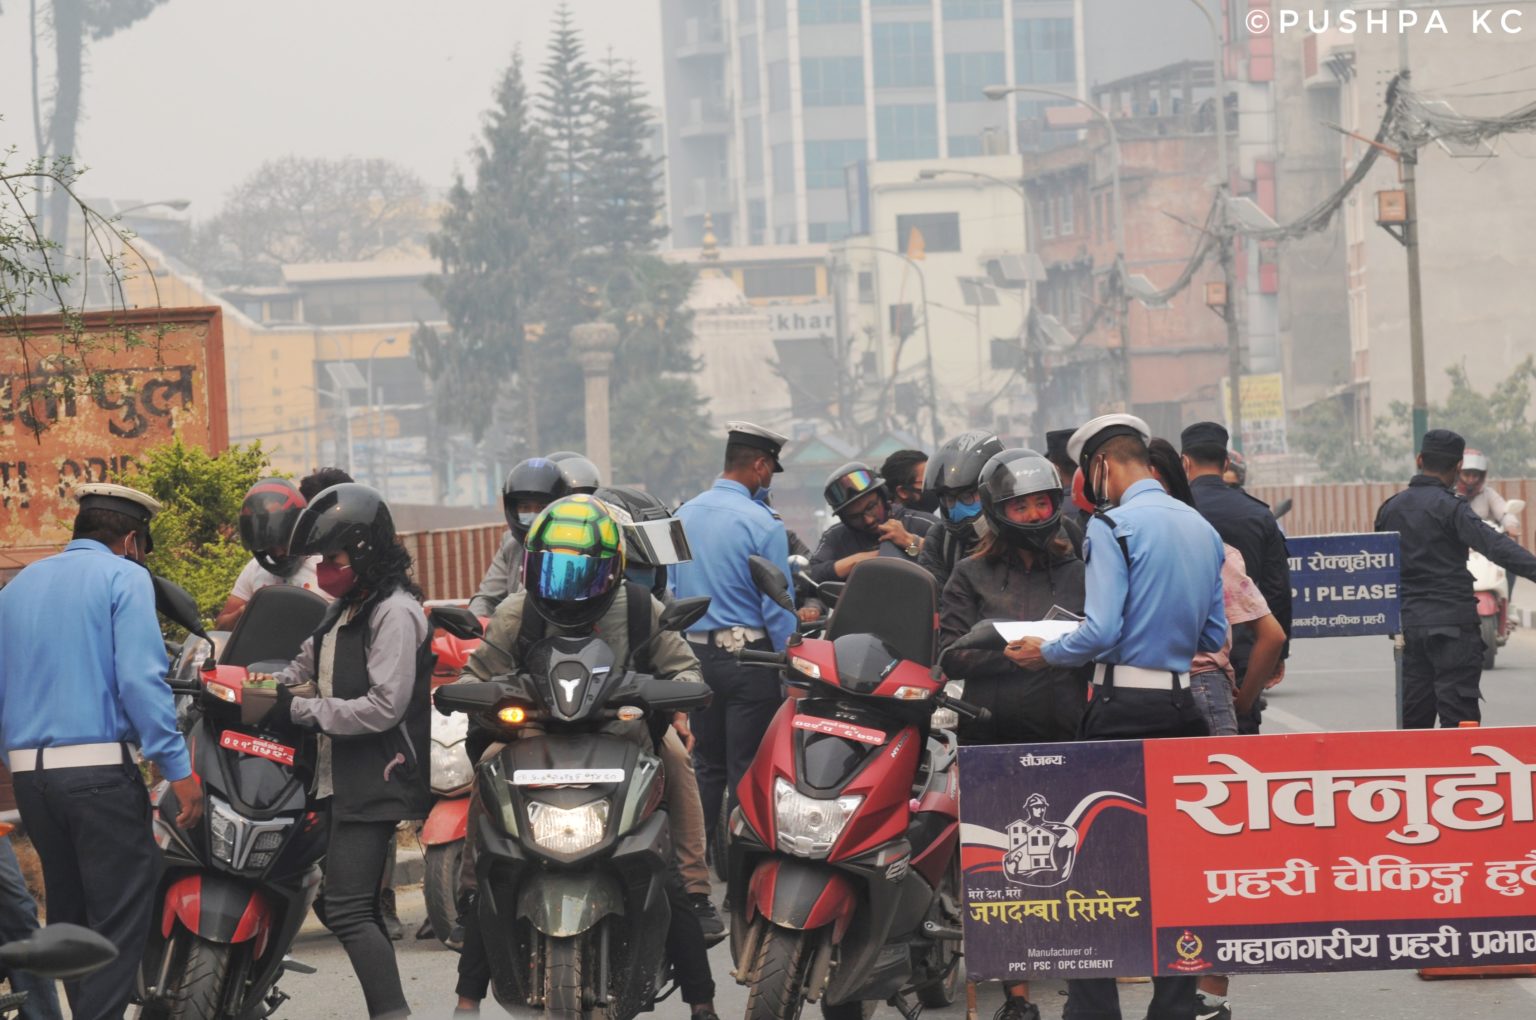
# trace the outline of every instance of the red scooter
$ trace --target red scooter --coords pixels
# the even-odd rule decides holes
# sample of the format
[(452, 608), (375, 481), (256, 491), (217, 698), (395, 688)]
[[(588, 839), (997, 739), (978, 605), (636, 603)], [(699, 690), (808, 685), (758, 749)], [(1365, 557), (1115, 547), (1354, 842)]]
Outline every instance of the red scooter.
[[(977, 719), (988, 713), (947, 695), (936, 662), (937, 592), (931, 574), (911, 562), (875, 558), (854, 568), (823, 638), (793, 640), (784, 653), (740, 652), (741, 662), (781, 667), (786, 684), (806, 692), (783, 703), (738, 791), (740, 805), (731, 816), (728, 879), (736, 980), (750, 987), (747, 1020), (796, 1020), (805, 1001), (819, 1001), (828, 1020), (861, 1020), (864, 1002), (889, 1002), (911, 1020), (922, 1008), (908, 1005), (908, 992), (930, 1007), (951, 1005), (963, 979), (955, 737), (933, 725), (941, 707)], [(787, 581), (769, 561), (752, 557), (752, 577), (764, 594), (787, 606)]]
[[(425, 853), (424, 895), (431, 932), (445, 945), (458, 951), (462, 945), (462, 932), (458, 920), (457, 895), (475, 767), (467, 752), (469, 716), (459, 713), (447, 716), (432, 713), (430, 786), (436, 799), (421, 832), (420, 841)], [(433, 690), (457, 680), (479, 640), (455, 636), (434, 622), (432, 650), (436, 660), (431, 681)], [(462, 601), (428, 602), (429, 613), (435, 607), (468, 605)], [(482, 629), (487, 620), (480, 618)]]

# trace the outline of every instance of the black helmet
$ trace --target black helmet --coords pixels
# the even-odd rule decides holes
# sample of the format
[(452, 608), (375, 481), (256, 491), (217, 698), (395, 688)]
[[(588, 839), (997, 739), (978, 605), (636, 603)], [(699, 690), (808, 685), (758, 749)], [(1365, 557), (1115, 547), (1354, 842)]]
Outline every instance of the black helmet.
[(289, 480), (274, 477), (261, 480), (249, 489), (241, 505), (239, 528), (242, 543), (261, 567), (276, 576), (286, 578), (293, 576), (303, 564), (305, 557), (291, 553), (290, 545), (296, 524), (307, 503), (300, 492)]
[[(1014, 448), (1004, 450), (989, 459), (982, 469), (979, 486), (983, 511), (993, 530), (1010, 545), (1038, 552), (1043, 550), (1059, 528), (1064, 499), (1063, 486), (1056, 468), (1042, 455), (1031, 449)], [(1004, 505), (1013, 498), (1045, 493), (1051, 500), (1051, 512), (1047, 519), (1031, 523), (1019, 523), (1009, 520)]]
[(568, 494), (592, 494), (603, 485), (601, 474), (595, 464), (584, 456), (574, 451), (559, 451), (549, 455), (547, 459), (556, 463), (560, 468)]
[(941, 494), (953, 494), (978, 486), (982, 469), (991, 458), (1003, 450), (1002, 443), (995, 434), (981, 430), (966, 432), (947, 441), (940, 448), (929, 468), (925, 486)]
[(517, 507), (518, 501), (533, 501), (545, 506), (569, 493), (558, 464), (546, 458), (529, 458), (515, 465), (504, 482), (502, 499), (505, 518), (509, 528), (520, 544), (525, 541), (528, 528), (519, 518)]
[(850, 462), (835, 470), (828, 478), (824, 488), (824, 497), (834, 515), (838, 515), (853, 502), (882, 486), (885, 481), (867, 465), (860, 462)]
[(525, 554), (523, 579), (528, 603), (544, 618), (559, 627), (576, 628), (594, 625), (612, 604), (624, 575), (625, 563), (622, 529), (605, 504), (589, 495), (579, 494), (560, 499), (545, 509), (529, 528)]
[(347, 552), (352, 570), (361, 577), (368, 577), (371, 569), (397, 541), (390, 511), (380, 493), (371, 487), (357, 483), (343, 483), (324, 490), (300, 513), (290, 545), (290, 552), (298, 556), (327, 555), (337, 552)]

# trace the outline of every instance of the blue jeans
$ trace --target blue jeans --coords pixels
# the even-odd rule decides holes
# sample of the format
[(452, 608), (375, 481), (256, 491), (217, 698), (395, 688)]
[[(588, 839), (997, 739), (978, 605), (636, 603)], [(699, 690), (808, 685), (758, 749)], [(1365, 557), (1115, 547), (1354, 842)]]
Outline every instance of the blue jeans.
[(1235, 711), (1235, 704), (1230, 682), (1225, 673), (1217, 670), (1195, 674), (1190, 677), (1190, 690), (1196, 706), (1207, 723), (1211, 736), (1224, 736), (1237, 735), (1239, 731)]
[[(15, 851), (9, 838), (0, 838), (0, 944), (25, 939), (38, 930), (37, 907), (21, 873)], [(58, 1020), (61, 1016), (55, 981), (25, 971), (16, 971), (8, 975), (12, 990), (27, 993), (27, 1002), (19, 1014), (22, 1020)]]

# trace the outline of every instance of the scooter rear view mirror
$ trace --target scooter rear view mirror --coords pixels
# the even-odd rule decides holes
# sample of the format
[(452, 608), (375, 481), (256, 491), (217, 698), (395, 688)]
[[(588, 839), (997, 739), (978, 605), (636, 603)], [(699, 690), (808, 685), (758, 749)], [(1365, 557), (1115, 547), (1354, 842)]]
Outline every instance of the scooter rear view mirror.
[(754, 555), (749, 557), (749, 572), (756, 588), (776, 603), (790, 612), (794, 612), (794, 604), (789, 592), (789, 580), (775, 563), (761, 556)]
[(151, 578), (156, 600), (156, 612), (200, 638), (208, 639), (196, 601), (190, 593), (179, 585), (153, 573)]
[(664, 631), (685, 632), (707, 614), (711, 603), (711, 598), (706, 595), (674, 600), (661, 612), (659, 620), (659, 629)]
[(67, 980), (87, 975), (117, 958), (119, 952), (112, 942), (92, 930), (74, 924), (58, 923), (42, 928), (29, 938), (0, 946), (0, 966), (8, 970), (26, 970), (44, 977)]
[(454, 637), (464, 640), (481, 639), (485, 635), (479, 618), (465, 607), (457, 606), (434, 606), (429, 611), (429, 620), (433, 626), (442, 629)]

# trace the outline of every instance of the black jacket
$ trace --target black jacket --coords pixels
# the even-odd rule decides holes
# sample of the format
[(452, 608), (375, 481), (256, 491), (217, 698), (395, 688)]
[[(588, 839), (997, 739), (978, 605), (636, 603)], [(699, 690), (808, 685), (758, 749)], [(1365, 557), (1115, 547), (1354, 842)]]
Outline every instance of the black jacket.
[(1436, 478), (1423, 474), (1413, 477), (1408, 488), (1387, 500), (1376, 514), (1375, 531), (1400, 533), (1402, 627), (1476, 627), (1478, 619), (1471, 575), (1467, 568), (1469, 549), (1476, 549), (1490, 560), (1521, 577), (1536, 580), (1536, 557), (1498, 530), (1479, 520), (1466, 501)]
[[(1229, 487), (1218, 475), (1206, 475), (1190, 481), (1198, 511), (1217, 531), (1223, 541), (1242, 554), (1247, 574), (1263, 595), (1271, 612), (1288, 636), (1292, 625), (1292, 591), (1285, 538), (1269, 506), (1239, 489)], [(1245, 671), (1252, 645), (1251, 628), (1245, 628), (1234, 636), (1233, 661), (1239, 672)]]
[[(965, 744), (1076, 740), (1093, 667), (1051, 668), (1036, 672), (1017, 667), (998, 650), (964, 649), (944, 656), (945, 675), (966, 681), (965, 699), (993, 711), (991, 724), (962, 723), (960, 735)], [(940, 642), (946, 648), (982, 620), (1042, 620), (1055, 605), (1081, 616), (1085, 607), (1085, 565), (1071, 553), (1055, 552), (1047, 562), (1028, 570), (1012, 555), (993, 563), (973, 555), (957, 564), (941, 597)]]
[[(880, 549), (882, 543), (874, 537), (840, 523), (832, 526), (823, 534), (816, 550), (810, 559), (809, 574), (818, 584), (838, 580), (835, 570), (835, 562), (848, 556)], [(910, 533), (919, 538), (925, 538), (937, 522), (930, 516), (919, 511), (893, 506), (890, 519), (900, 521)], [(890, 543), (884, 543), (886, 548), (880, 550), (883, 554), (905, 555), (904, 551)]]
[(962, 529), (958, 537), (943, 521), (934, 526), (925, 541), (917, 562), (934, 576), (941, 591), (947, 583), (956, 565), (975, 550), (980, 541), (980, 534), (977, 530), (978, 524), (984, 523), (984, 518), (978, 516)]

